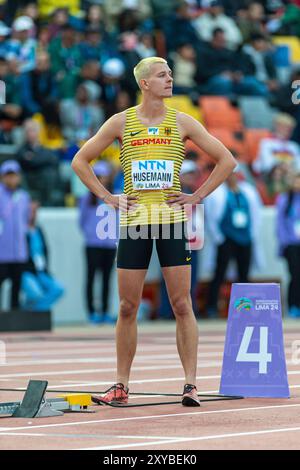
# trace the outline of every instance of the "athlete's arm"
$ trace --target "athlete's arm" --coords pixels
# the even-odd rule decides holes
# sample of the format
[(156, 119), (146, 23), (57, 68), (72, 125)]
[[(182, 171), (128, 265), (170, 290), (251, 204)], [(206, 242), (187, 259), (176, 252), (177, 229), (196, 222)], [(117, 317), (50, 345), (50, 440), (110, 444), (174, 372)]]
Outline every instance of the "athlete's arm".
[(214, 169), (208, 178), (201, 187), (196, 190), (192, 196), (193, 200), (181, 201), (180, 196), (169, 202), (184, 203), (198, 203), (212, 192), (222, 183), (226, 180), (238, 163), (227, 148), (217, 139), (207, 132), (203, 125), (190, 116), (184, 113), (178, 113), (177, 120), (180, 133), (183, 140), (190, 139), (205, 152), (213, 158), (216, 164)]
[(87, 141), (75, 155), (71, 164), (72, 168), (86, 186), (99, 198), (105, 200), (105, 202), (117, 208), (120, 206), (120, 209), (125, 209), (134, 204), (135, 198), (132, 196), (127, 196), (126, 197), (112, 195), (100, 182), (96, 176), (90, 164), (91, 161), (95, 159), (116, 139), (122, 139), (123, 132), (125, 125), (125, 113), (120, 113), (114, 115), (106, 121), (95, 135)]

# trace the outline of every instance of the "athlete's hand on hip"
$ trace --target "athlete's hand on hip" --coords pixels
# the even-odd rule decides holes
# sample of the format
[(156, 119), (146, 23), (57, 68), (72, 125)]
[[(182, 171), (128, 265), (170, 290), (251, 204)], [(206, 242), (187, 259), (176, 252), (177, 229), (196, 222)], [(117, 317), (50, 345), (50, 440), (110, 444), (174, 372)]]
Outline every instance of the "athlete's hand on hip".
[(201, 203), (201, 198), (200, 196), (195, 194), (177, 193), (173, 193), (168, 195), (168, 197), (167, 204), (171, 207), (177, 206), (177, 205), (181, 206), (188, 205), (192, 205)]
[(131, 209), (135, 209), (137, 207), (136, 200), (137, 202), (137, 197), (124, 194), (118, 195), (114, 195), (110, 194), (106, 196), (103, 200), (105, 203), (123, 212), (126, 212)]

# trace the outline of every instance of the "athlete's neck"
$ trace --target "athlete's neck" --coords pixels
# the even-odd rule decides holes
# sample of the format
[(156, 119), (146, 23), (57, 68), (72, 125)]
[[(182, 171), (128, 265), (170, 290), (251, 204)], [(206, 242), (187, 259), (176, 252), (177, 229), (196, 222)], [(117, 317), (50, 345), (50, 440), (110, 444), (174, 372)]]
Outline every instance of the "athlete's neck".
[(137, 108), (137, 113), (139, 118), (143, 121), (148, 123), (152, 123), (158, 121), (162, 121), (166, 113), (166, 107), (162, 99), (156, 99), (152, 97), (151, 98), (144, 97), (142, 102)]

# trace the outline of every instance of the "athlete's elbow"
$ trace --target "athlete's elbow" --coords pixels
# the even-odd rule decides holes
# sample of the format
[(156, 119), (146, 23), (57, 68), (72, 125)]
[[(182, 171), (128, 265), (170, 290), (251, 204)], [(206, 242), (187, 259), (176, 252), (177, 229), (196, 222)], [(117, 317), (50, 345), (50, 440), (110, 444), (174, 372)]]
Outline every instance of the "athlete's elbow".
[(233, 173), (234, 169), (238, 166), (238, 163), (236, 159), (232, 156), (230, 163), (230, 168)]
[(228, 154), (226, 156), (226, 165), (230, 173), (233, 172), (236, 167), (237, 167), (238, 163), (236, 159), (232, 154), (232, 153), (228, 151)]
[(78, 174), (80, 170), (81, 164), (80, 158), (79, 156), (79, 152), (77, 152), (73, 158), (73, 159), (71, 163), (71, 167), (76, 174)]

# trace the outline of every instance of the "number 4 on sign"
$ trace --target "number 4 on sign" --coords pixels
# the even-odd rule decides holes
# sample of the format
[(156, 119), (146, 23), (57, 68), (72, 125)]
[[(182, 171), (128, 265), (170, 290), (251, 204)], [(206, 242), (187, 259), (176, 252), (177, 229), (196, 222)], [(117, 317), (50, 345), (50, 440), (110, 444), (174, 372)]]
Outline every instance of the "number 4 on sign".
[(243, 336), (238, 353), (236, 359), (237, 362), (259, 362), (259, 374), (267, 374), (267, 363), (272, 361), (272, 354), (268, 352), (268, 327), (260, 327), (259, 352), (253, 353), (248, 352), (250, 342), (252, 338), (254, 328), (253, 326), (249, 326), (245, 328)]

